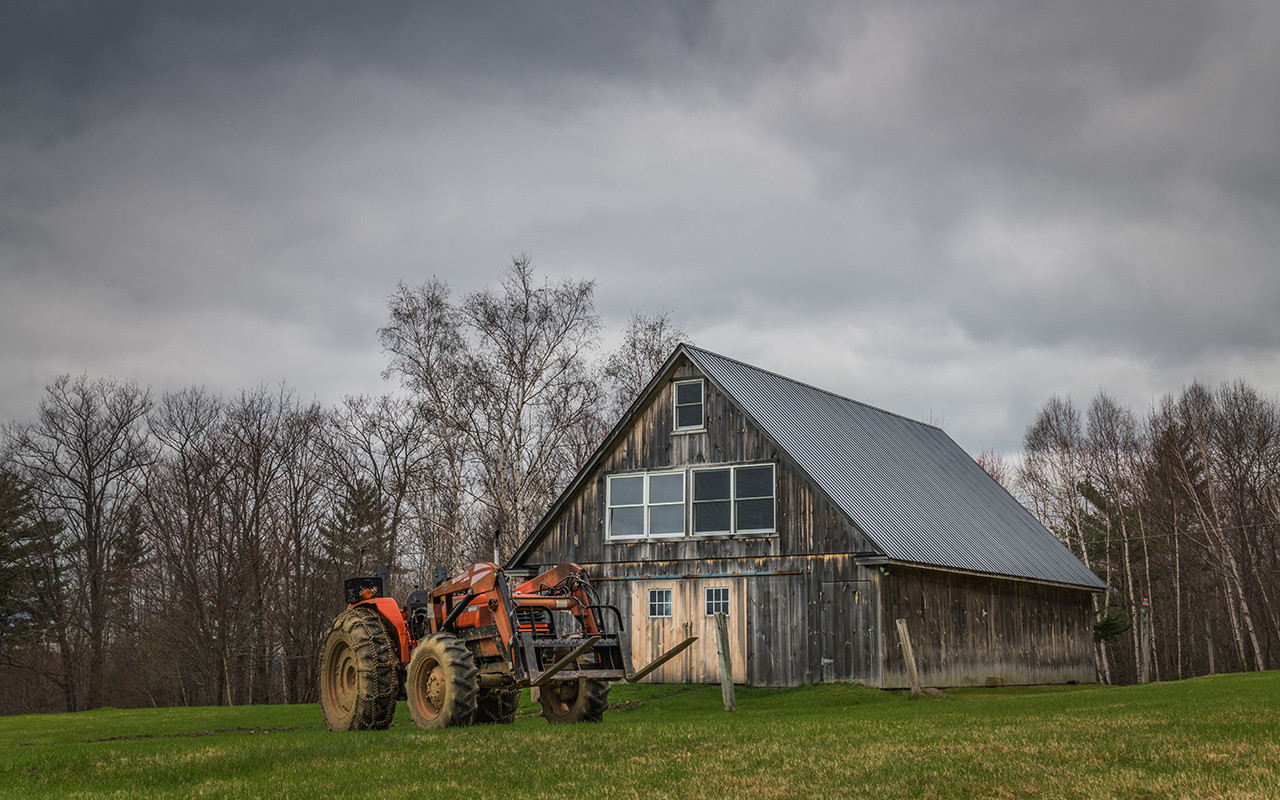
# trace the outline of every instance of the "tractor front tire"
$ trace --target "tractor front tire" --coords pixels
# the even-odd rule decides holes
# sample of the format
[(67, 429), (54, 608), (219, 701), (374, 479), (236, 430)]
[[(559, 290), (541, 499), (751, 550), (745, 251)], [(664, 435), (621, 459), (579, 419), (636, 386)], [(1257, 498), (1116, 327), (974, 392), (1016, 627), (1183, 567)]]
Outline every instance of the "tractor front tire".
[(472, 655), (456, 636), (446, 633), (437, 633), (424, 638), (414, 650), (408, 665), (405, 686), (409, 708), (415, 724), (422, 728), (439, 728), (470, 725), (476, 712), (477, 674)]
[(520, 702), (520, 690), (486, 690), (480, 692), (477, 698), (477, 710), (472, 722), (476, 724), (485, 724), (489, 723), (508, 724), (514, 723)]
[(325, 724), (332, 731), (384, 729), (391, 724), (400, 690), (398, 645), (376, 610), (366, 607), (357, 607), (346, 610), (337, 616), (322, 645), (319, 668), (319, 697)]
[(540, 688), (539, 699), (542, 706), (542, 716), (550, 723), (599, 722), (608, 706), (608, 694), (611, 688), (611, 682), (583, 678), (576, 681), (561, 683), (555, 683)]

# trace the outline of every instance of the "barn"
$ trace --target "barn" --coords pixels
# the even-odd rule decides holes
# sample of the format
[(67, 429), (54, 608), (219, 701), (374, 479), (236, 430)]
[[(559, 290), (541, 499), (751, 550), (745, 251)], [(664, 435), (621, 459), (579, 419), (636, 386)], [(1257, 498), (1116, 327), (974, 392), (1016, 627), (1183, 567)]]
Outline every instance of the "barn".
[(679, 346), (508, 562), (507, 571), (527, 575), (565, 560), (586, 566), (604, 603), (617, 607), (630, 636), (633, 663), (643, 664), (692, 633), (700, 640), (649, 678), (661, 682), (712, 682), (720, 679), (713, 614), (727, 612), (734, 682), (753, 685), (785, 686), (825, 681), (856, 681), (886, 689), (909, 685), (896, 620), (905, 619), (922, 684), (940, 687), (1094, 681), (1091, 595), (1104, 584), (942, 430), (690, 345)]

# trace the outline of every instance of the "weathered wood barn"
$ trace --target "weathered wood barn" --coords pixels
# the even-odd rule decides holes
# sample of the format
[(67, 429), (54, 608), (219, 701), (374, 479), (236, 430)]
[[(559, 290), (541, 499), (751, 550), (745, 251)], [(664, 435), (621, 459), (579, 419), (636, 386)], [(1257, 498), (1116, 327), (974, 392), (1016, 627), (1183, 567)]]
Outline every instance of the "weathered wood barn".
[(734, 681), (755, 685), (790, 685), (823, 681), (856, 681), (887, 688), (906, 686), (907, 678), (895, 620), (906, 619), (923, 684), (942, 686), (1085, 682), (1093, 681), (1091, 592), (1104, 588), (1100, 580), (941, 430), (692, 346), (680, 345), (511, 559), (507, 568), (520, 574), (570, 560), (588, 567), (603, 602), (618, 607), (631, 637), (634, 663), (642, 664), (692, 632), (701, 639), (653, 675), (657, 681), (704, 682), (719, 680), (713, 613), (728, 613)]

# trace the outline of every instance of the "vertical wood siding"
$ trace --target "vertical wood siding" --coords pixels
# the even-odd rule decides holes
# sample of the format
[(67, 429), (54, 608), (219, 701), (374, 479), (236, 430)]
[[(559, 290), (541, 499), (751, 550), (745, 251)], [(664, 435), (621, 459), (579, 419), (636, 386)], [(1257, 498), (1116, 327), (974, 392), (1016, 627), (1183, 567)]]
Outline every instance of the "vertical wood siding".
[(908, 685), (901, 648), (893, 620), (906, 619), (922, 683), (937, 687), (1083, 682), (1094, 682), (1090, 596), (1087, 590), (892, 566), (883, 581), (881, 628), (884, 632), (885, 656), (883, 684), (887, 689)]
[[(632, 640), (633, 664), (641, 666), (687, 635), (680, 627), (689, 614), (678, 611), (672, 623), (653, 625), (647, 619), (647, 589), (683, 586), (673, 594), (677, 603), (686, 606), (699, 602), (701, 589), (714, 585), (732, 585), (735, 605), (731, 630), (735, 637), (734, 682), (765, 686), (785, 686), (829, 680), (857, 680), (874, 683), (878, 642), (874, 629), (873, 592), (852, 588), (837, 596), (824, 617), (820, 598), (825, 587), (820, 577), (841, 569), (863, 570), (840, 558), (838, 565), (827, 565), (824, 557), (780, 559), (713, 559), (693, 565), (686, 562), (657, 562), (604, 565), (591, 571), (609, 573), (595, 583), (602, 602), (618, 607)], [(686, 664), (662, 670), (658, 679), (716, 682), (719, 674)], [(707, 642), (699, 642), (708, 658), (716, 653), (707, 628)], [(868, 586), (867, 582), (840, 581), (835, 588)], [(830, 657), (833, 663), (824, 675), (821, 667), (823, 657)], [(834, 618), (835, 637), (825, 635)]]

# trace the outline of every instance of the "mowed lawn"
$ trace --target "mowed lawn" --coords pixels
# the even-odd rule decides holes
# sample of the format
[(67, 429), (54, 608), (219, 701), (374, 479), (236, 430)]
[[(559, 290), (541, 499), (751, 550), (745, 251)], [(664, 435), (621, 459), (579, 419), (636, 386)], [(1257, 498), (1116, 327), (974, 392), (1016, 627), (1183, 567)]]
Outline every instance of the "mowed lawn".
[(331, 733), (323, 729), (318, 706), (102, 710), (88, 713), (0, 718), (0, 797), (288, 798), (575, 798), (900, 798), (1280, 798), (1280, 672), (1202, 678), (1141, 687), (1048, 687), (954, 690), (945, 698), (918, 698), (843, 684), (776, 690), (738, 688), (738, 711), (724, 713), (718, 686), (618, 686), (603, 723), (552, 727), (534, 714), (527, 697), (516, 725), (425, 731), (414, 728), (402, 703), (392, 729), (383, 732)]

